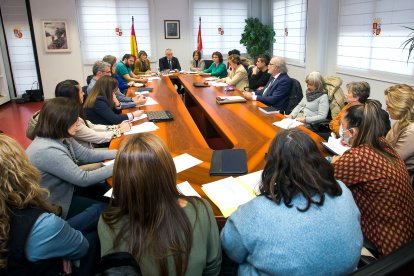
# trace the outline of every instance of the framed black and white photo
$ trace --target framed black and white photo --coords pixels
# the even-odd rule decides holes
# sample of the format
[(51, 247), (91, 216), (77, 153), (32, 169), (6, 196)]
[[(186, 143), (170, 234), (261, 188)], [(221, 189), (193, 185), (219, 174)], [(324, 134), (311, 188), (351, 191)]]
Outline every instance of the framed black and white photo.
[(178, 20), (164, 20), (165, 39), (180, 39), (180, 21)]
[(42, 21), (43, 38), (45, 50), (47, 52), (70, 52), (67, 25), (66, 21)]

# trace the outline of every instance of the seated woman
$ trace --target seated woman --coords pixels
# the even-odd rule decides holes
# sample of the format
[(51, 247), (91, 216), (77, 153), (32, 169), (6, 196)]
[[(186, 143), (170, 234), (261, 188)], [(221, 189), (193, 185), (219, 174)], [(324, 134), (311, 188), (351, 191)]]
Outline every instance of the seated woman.
[(87, 120), (88, 120), (95, 124), (111, 125), (115, 124), (119, 124), (126, 120), (130, 121), (144, 113), (140, 110), (133, 111), (126, 114), (121, 114), (121, 106), (119, 102), (115, 97), (115, 93), (118, 88), (118, 82), (113, 78), (109, 76), (102, 76), (96, 83), (92, 89), (86, 100), (84, 104), (84, 109), (86, 116)]
[(342, 182), (335, 180), (333, 168), (320, 152), (315, 142), (305, 133), (297, 129), (281, 130), (270, 144), (260, 186), (261, 195), (241, 206), (229, 217), (221, 233), (221, 239), (224, 250), (231, 259), (240, 264), (238, 275), (344, 275), (353, 271), (358, 264), (363, 239), (359, 220), (360, 214), (350, 192)]
[(248, 76), (247, 72), (245, 68), (241, 63), (240, 57), (241, 56), (233, 54), (235, 55), (230, 55), (228, 58), (228, 62), (231, 69), (230, 74), (226, 77), (219, 80), (217, 81), (222, 82), (224, 82), (229, 85), (234, 86), (239, 90), (243, 92), (245, 87), (249, 87), (249, 83)]
[(329, 124), (329, 128), (335, 133), (336, 137), (339, 137), (339, 132), (341, 119), (343, 115), (349, 107), (356, 105), (360, 105), (366, 102), (370, 95), (370, 86), (367, 82), (361, 81), (363, 82), (351, 82), (346, 85), (347, 89), (346, 100), (347, 98), (347, 103), (338, 114), (338, 115), (333, 118)]
[(291, 111), (290, 117), (295, 119), (300, 122), (305, 123), (312, 123), (319, 120), (326, 119), (329, 111), (329, 103), (328, 96), (325, 90), (324, 85), (324, 81), (322, 75), (318, 72), (312, 72), (306, 76), (305, 82), (307, 83), (307, 87), (306, 94), (295, 108)]
[(223, 62), (223, 57), (221, 53), (217, 51), (212, 53), (212, 58), (213, 62), (208, 69), (202, 70), (199, 75), (205, 75), (214, 76), (218, 78), (223, 78), (227, 76), (227, 73), (226, 66)]
[(88, 252), (88, 242), (80, 232), (72, 228), (63, 220), (56, 215), (57, 207), (46, 202), (47, 190), (39, 187), (40, 173), (30, 162), (24, 151), (18, 143), (4, 134), (0, 134), (0, 203), (1, 207), (0, 232), (0, 252), (0, 275), (59, 275), (64, 272), (69, 273), (68, 267), (70, 260), (78, 260)]
[(144, 51), (139, 51), (137, 61), (136, 59), (133, 73), (136, 75), (151, 74), (152, 72), (151, 73), (150, 63), (147, 57), (148, 57), (147, 53)]
[(189, 197), (179, 194), (176, 187), (176, 169), (172, 158), (163, 142), (155, 135), (148, 133), (143, 133), (131, 136), (123, 141), (116, 157), (113, 180), (113, 195), (107, 211), (102, 214), (98, 226), (98, 231), (101, 244), (101, 256), (110, 253), (124, 251), (131, 253), (140, 265), (143, 275), (218, 275), (220, 271), (221, 259), (221, 249), (216, 221), (208, 202), (196, 197)]
[[(92, 187), (90, 192), (103, 193), (107, 190), (105, 183), (99, 184), (112, 175), (113, 165), (110, 164), (91, 171), (87, 171), (80, 169), (79, 165), (91, 163), (101, 162), (108, 159), (114, 159), (117, 151), (115, 150), (92, 150), (84, 147), (77, 142), (72, 138), (80, 125), (80, 120), (79, 115), (80, 109), (79, 105), (72, 104), (68, 98), (57, 97), (46, 102), (41, 110), (39, 120), (35, 130), (36, 137), (29, 146), (26, 151), (31, 161), (42, 173), (42, 178), (39, 184), (50, 191), (50, 195), (49, 202), (62, 206), (62, 218), (69, 218), (83, 211), (88, 207), (98, 202), (89, 198), (85, 198), (85, 187)], [(93, 224), (93, 220), (89, 219), (85, 222)], [(106, 206), (97, 206), (102, 209)]]
[(414, 194), (404, 162), (383, 136), (385, 127), (385, 123), (381, 117), (381, 107), (378, 101), (369, 100), (363, 105), (356, 105), (349, 108), (341, 119), (340, 136), (353, 147), (340, 156), (333, 159), (336, 178), (342, 181), (350, 188), (361, 213), (361, 223), (364, 236), (375, 244), (381, 256), (385, 256), (414, 238)]
[(203, 59), (201, 58), (202, 56), (200, 51), (196, 50), (193, 53), (193, 58), (190, 63), (190, 71), (195, 71), (193, 72), (200, 71), (201, 71), (205, 69), (205, 63)]
[(400, 84), (389, 87), (385, 91), (385, 97), (387, 110), (391, 118), (396, 121), (392, 128), (388, 133), (386, 137), (387, 141), (391, 144), (403, 160), (409, 172), (411, 178), (411, 182), (414, 183), (414, 128), (414, 90), (411, 86), (404, 84)]
[[(71, 99), (71, 104), (78, 105), (80, 108), (80, 124), (73, 138), (82, 145), (92, 149), (94, 144), (101, 144), (110, 142), (112, 138), (120, 137), (122, 133), (130, 130), (131, 126), (129, 121), (125, 121), (118, 125), (105, 125), (93, 124), (85, 119), (84, 113), (82, 107), (84, 97), (84, 93), (81, 88), (78, 82), (74, 80), (66, 80), (59, 83), (58, 84), (55, 89), (55, 97), (65, 97)], [(35, 138), (34, 133), (34, 129), (38, 121), (40, 110), (34, 114), (29, 122), (29, 126), (26, 132), (27, 136), (32, 140)]]

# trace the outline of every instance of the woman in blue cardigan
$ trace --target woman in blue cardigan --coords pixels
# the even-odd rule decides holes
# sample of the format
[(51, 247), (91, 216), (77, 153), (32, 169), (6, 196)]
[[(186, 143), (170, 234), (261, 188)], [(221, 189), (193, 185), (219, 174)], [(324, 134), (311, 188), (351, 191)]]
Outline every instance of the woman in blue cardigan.
[(144, 113), (140, 110), (133, 111), (126, 114), (121, 114), (121, 105), (115, 96), (115, 92), (117, 91), (118, 87), (118, 82), (113, 78), (109, 76), (102, 76), (96, 83), (92, 89), (86, 100), (84, 104), (84, 108), (85, 114), (87, 119), (93, 123), (96, 124), (110, 125), (119, 124), (126, 120), (130, 121)]
[(363, 240), (360, 223), (360, 214), (350, 191), (342, 182), (335, 180), (333, 168), (319, 151), (315, 142), (305, 132), (295, 129), (281, 131), (273, 140), (268, 152), (260, 186), (261, 195), (241, 206), (231, 215), (221, 233), (222, 246), (229, 257), (239, 264), (239, 275), (344, 275), (350, 273), (357, 267)]

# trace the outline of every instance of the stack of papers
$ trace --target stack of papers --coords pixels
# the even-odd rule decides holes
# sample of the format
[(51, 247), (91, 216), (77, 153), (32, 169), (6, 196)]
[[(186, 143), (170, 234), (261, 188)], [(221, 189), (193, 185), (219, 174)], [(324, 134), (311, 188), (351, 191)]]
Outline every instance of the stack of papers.
[(156, 126), (153, 122), (144, 122), (144, 123), (137, 125), (131, 127), (130, 131), (126, 132), (124, 132), (125, 135), (129, 135), (134, 134), (145, 132), (149, 132), (157, 130), (160, 127)]
[(341, 155), (351, 147), (347, 146), (344, 146), (341, 142), (341, 138), (336, 139), (332, 137), (328, 137), (328, 142), (321, 142), (322, 145), (332, 152), (337, 155)]
[(282, 120), (277, 122), (274, 122), (273, 125), (277, 126), (284, 129), (289, 129), (294, 128), (298, 126), (302, 125), (304, 124), (294, 119), (288, 118), (286, 118)]
[(159, 103), (157, 102), (153, 99), (151, 97), (147, 97), (147, 101), (143, 104), (139, 105), (140, 106), (144, 106), (155, 105)]
[(219, 87), (224, 87), (228, 86), (227, 83), (223, 82), (209, 81), (208, 80), (208, 84), (212, 86)]
[(182, 194), (186, 196), (196, 196), (201, 198), (201, 197), (190, 184), (188, 181), (186, 181), (182, 183), (176, 185), (179, 192)]

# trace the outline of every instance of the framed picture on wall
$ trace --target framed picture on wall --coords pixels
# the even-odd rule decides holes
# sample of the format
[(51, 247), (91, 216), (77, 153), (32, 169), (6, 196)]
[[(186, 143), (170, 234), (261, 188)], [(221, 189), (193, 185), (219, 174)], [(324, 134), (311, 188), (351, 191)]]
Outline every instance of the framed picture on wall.
[(180, 39), (180, 21), (178, 20), (164, 20), (165, 39)]
[(42, 21), (42, 28), (43, 32), (42, 34), (44, 43), (45, 51), (50, 53), (59, 52), (70, 52), (68, 30), (66, 21)]

